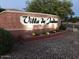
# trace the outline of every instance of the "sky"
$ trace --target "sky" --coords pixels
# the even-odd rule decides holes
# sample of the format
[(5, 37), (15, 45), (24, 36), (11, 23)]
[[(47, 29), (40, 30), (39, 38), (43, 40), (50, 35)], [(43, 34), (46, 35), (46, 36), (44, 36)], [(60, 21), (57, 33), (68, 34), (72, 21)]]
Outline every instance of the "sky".
[[(16, 9), (23, 10), (24, 9), (26, 5), (26, 1), (31, 1), (29, 0), (0, 0), (0, 6), (3, 8), (12, 9)], [(73, 2), (73, 7), (72, 8), (75, 13), (75, 16), (79, 16), (79, 0), (71, 0), (72, 4)]]
[(79, 16), (79, 0), (72, 0), (73, 6), (73, 11), (74, 11), (76, 16)]

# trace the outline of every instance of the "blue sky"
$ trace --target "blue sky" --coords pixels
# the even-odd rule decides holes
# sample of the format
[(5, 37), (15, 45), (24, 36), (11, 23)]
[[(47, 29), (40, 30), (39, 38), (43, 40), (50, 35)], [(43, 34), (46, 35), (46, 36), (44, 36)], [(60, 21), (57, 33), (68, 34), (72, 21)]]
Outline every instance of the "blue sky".
[[(3, 8), (8, 8), (12, 9), (10, 8), (14, 9), (18, 9), (23, 10), (23, 7), (24, 9), (26, 5), (25, 4), (26, 1), (30, 1), (28, 0), (0, 0), (0, 6)], [(71, 0), (73, 4), (73, 11), (74, 11), (76, 16), (79, 16), (79, 0)]]

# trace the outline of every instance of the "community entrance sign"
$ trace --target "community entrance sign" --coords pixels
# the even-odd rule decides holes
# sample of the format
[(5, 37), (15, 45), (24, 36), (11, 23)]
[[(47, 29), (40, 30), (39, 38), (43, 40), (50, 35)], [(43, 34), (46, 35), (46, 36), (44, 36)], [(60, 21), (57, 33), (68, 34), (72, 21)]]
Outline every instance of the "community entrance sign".
[(57, 23), (58, 21), (58, 19), (57, 18), (47, 17), (35, 17), (25, 16), (21, 16), (20, 18), (20, 22), (24, 25), (29, 25), (27, 24), (32, 25), (44, 25), (52, 23)]

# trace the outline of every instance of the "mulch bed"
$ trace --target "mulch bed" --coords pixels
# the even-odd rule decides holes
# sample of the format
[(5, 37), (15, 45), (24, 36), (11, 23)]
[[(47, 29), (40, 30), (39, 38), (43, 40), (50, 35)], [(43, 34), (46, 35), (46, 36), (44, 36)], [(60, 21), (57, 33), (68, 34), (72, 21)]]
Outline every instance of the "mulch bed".
[(40, 35), (36, 36), (26, 37), (26, 36), (19, 39), (19, 42), (24, 42), (36, 40), (43, 40), (41, 39), (45, 40), (49, 38), (59, 38), (59, 36), (63, 37), (63, 34), (69, 31), (66, 30), (65, 31), (55, 32), (57, 33), (52, 33), (48, 35)]

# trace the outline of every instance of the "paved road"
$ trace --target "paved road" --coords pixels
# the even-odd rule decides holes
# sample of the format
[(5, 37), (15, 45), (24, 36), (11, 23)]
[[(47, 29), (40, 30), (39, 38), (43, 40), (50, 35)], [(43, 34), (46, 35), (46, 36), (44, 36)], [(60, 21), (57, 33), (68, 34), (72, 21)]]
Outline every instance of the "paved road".
[(30, 41), (23, 44), (17, 44), (15, 47), (14, 51), (10, 54), (8, 55), (12, 57), (10, 58), (19, 59), (79, 59), (79, 32), (67, 32), (63, 34), (63, 37), (53, 38), (51, 38), (47, 40), (42, 40)]
[[(67, 24), (67, 27), (73, 28), (73, 25), (71, 24)], [(79, 25), (75, 25), (75, 29), (76, 27), (79, 31)]]

